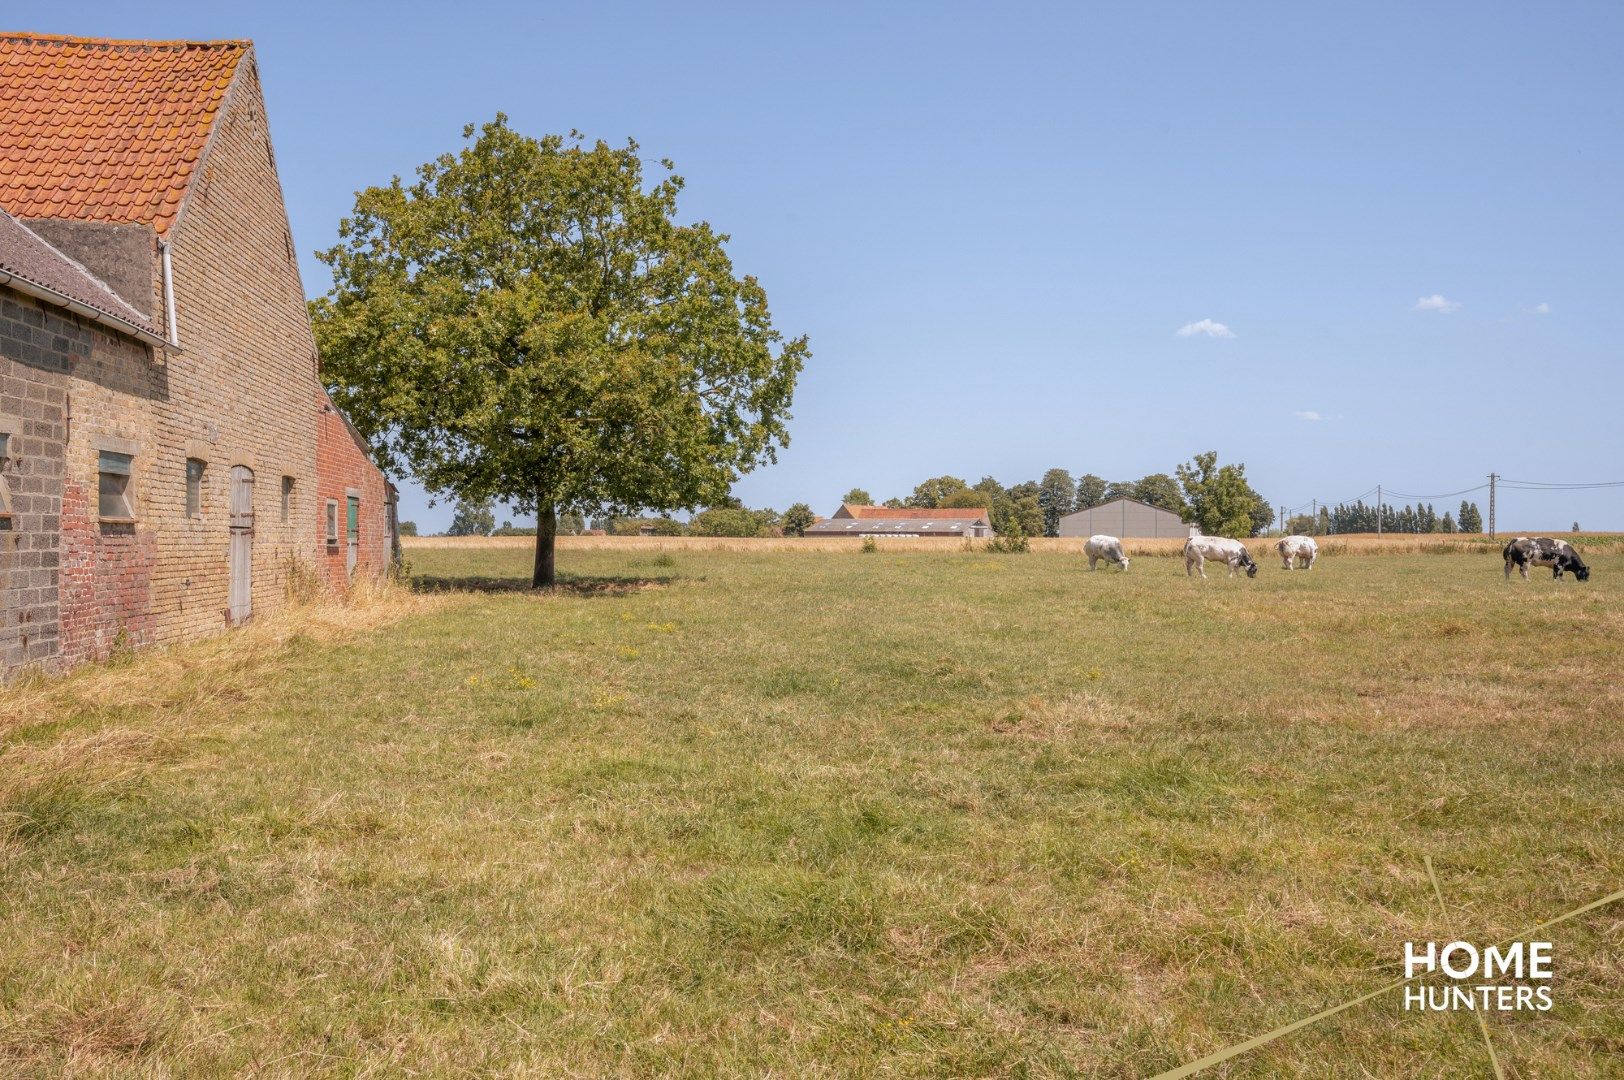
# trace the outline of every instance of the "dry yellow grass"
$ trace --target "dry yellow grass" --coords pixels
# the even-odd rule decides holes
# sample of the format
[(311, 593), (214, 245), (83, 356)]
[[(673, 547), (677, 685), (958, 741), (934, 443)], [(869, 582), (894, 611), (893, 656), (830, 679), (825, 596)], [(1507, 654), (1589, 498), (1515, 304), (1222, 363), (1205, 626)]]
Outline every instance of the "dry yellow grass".
[[(562, 536), (557, 540), (560, 552), (617, 552), (633, 555), (642, 552), (857, 552), (861, 546), (860, 537), (762, 538), (625, 536)], [(1482, 534), (1350, 534), (1318, 537), (1322, 554), (1499, 554), (1509, 535), (1490, 538)], [(407, 552), (452, 550), (493, 551), (534, 548), (534, 537), (434, 537), (405, 537), (402, 542)], [(883, 551), (956, 553), (964, 551), (964, 540), (897, 537), (877, 540)], [(1131, 557), (1176, 557), (1182, 552), (1184, 537), (1124, 540), (1125, 552)], [(1034, 538), (1029, 541), (1034, 552), (1082, 552), (1084, 538)], [(1581, 534), (1553, 533), (1573, 540), (1581, 546), (1613, 547), (1624, 540), (1620, 534), (1594, 533)], [(1273, 557), (1274, 538), (1260, 537), (1245, 541), (1255, 558)]]

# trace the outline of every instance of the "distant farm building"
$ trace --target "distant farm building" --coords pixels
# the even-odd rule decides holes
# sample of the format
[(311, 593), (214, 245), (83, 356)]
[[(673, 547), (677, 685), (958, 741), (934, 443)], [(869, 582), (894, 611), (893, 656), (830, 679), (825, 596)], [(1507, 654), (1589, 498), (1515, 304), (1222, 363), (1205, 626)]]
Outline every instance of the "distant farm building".
[(1191, 525), (1172, 512), (1130, 498), (1119, 498), (1063, 516), (1059, 521), (1058, 535), (1062, 537), (1088, 537), (1098, 533), (1124, 538), (1185, 537), (1191, 534)]
[(806, 536), (968, 537), (991, 537), (993, 532), (987, 510), (983, 508), (955, 508), (923, 509), (843, 504), (830, 519), (817, 522), (805, 530)]

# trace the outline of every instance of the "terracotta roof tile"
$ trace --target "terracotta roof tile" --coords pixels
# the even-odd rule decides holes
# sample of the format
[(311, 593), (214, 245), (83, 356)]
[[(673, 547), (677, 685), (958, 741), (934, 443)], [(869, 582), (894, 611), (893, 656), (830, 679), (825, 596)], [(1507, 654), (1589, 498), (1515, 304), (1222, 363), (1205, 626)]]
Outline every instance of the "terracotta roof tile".
[(252, 45), (244, 41), (198, 42), (117, 41), (19, 33), (0, 33), (0, 206), (21, 218), (55, 218), (149, 224), (162, 235), (172, 224), (236, 69)]

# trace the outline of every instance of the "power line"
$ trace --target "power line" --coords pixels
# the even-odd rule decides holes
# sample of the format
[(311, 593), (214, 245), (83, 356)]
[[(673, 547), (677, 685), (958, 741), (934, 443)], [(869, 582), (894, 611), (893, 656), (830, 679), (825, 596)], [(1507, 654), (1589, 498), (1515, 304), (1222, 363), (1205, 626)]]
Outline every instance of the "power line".
[(1479, 491), (1489, 486), (1487, 484), (1457, 491), (1437, 494), (1417, 495), (1388, 490), (1387, 494), (1394, 496), (1408, 499), (1427, 500), (1447, 498)]

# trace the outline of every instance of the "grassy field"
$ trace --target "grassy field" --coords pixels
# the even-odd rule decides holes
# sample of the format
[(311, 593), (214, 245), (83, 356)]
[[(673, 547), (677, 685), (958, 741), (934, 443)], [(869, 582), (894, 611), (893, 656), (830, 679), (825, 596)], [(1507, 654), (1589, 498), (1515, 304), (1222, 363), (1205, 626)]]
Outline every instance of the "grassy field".
[[(1597, 544), (1592, 582), (1502, 581), (1498, 555), (1349, 548), (1291, 575), (1267, 559), (1257, 579), (1189, 581), (1175, 558), (1139, 558), (1129, 573), (1095, 572), (1063, 549), (1014, 557), (952, 550), (817, 550), (634, 543), (567, 544), (559, 559), (571, 585), (549, 597), (526, 593), (527, 547), (418, 544), (408, 553), (422, 588), (267, 620), (229, 637), (0, 690), (0, 1072), (7, 1076), (742, 1075), (1148, 1076), (1368, 991), (1396, 976), (1405, 940), (1497, 940), (1624, 886), (1624, 548)], [(1624, 908), (1616, 905), (1555, 928), (1555, 1010), (1487, 1018), (1508, 1075), (1601, 1077), (1624, 1074)], [(1275, 1042), (1211, 1075), (1330, 1077), (1489, 1076), (1480, 1034), (1470, 1015), (1405, 1014), (1391, 995)], [(1423, 866), (1432, 857), (1449, 911), (1440, 917)]]

